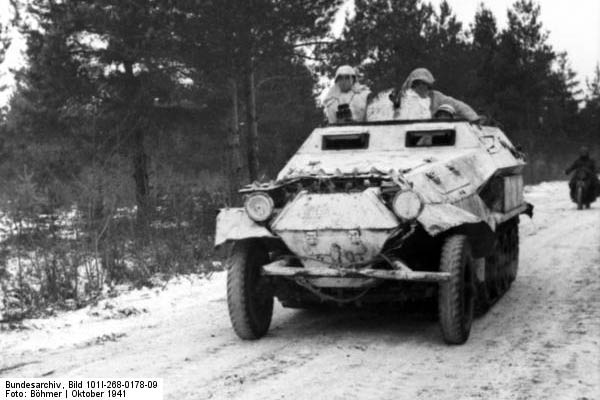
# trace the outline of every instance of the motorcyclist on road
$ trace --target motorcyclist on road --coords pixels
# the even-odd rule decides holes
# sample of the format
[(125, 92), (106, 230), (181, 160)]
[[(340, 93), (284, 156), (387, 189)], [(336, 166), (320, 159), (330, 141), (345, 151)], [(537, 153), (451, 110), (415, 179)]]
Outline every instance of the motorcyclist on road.
[[(596, 169), (596, 165), (593, 159), (589, 155), (589, 151), (588, 147), (584, 146), (580, 150), (580, 155), (578, 159), (574, 161), (572, 165), (565, 170), (565, 174), (569, 174), (574, 171), (582, 170), (586, 172), (588, 177), (591, 181), (591, 186), (592, 192), (595, 198), (600, 190), (600, 184), (598, 180), (598, 170)], [(577, 174), (574, 174), (569, 182), (569, 186), (572, 191), (574, 187), (576, 179), (575, 178)]]
[(366, 116), (367, 99), (370, 93), (370, 89), (366, 86), (358, 83), (356, 71), (350, 65), (345, 65), (338, 68), (335, 75), (335, 83), (326, 95), (323, 101), (325, 109), (325, 113), (329, 123), (335, 123), (355, 121), (364, 121)]
[(430, 71), (425, 68), (417, 68), (411, 72), (399, 91), (393, 91), (390, 95), (390, 100), (394, 103), (395, 113), (395, 119), (430, 119), (435, 113), (441, 105), (446, 104), (451, 106), (455, 111), (455, 117), (459, 119), (466, 119), (470, 121), (477, 121), (481, 118), (470, 106), (463, 102), (453, 98), (433, 89), (435, 80)]

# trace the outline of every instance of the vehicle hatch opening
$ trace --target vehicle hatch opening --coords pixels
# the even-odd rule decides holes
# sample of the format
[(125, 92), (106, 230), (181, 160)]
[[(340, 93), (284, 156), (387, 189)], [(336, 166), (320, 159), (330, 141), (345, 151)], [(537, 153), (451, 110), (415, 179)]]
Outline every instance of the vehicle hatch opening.
[(322, 150), (346, 150), (367, 149), (369, 145), (369, 133), (358, 133), (356, 134), (325, 135), (323, 135), (322, 140)]
[(406, 138), (405, 147), (421, 147), (444, 146), (455, 146), (456, 136), (455, 130), (451, 129), (445, 129), (442, 130), (407, 131)]

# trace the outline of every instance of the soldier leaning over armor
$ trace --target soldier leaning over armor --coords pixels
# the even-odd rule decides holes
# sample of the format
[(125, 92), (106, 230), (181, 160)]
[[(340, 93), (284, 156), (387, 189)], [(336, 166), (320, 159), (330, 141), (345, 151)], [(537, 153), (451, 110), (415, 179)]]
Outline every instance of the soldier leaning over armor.
[(470, 121), (476, 121), (480, 118), (476, 112), (464, 102), (457, 100), (438, 91), (432, 89), (435, 80), (430, 71), (424, 68), (417, 68), (411, 72), (399, 91), (395, 90), (390, 95), (390, 99), (394, 105), (394, 119), (430, 119), (437, 109), (444, 105), (448, 105), (452, 107), (455, 112), (455, 117), (461, 119), (466, 119)]
[(369, 88), (364, 85), (358, 83), (356, 72), (352, 67), (345, 65), (338, 68), (335, 75), (335, 83), (328, 92), (323, 102), (325, 109), (325, 113), (329, 123), (334, 123), (356, 121), (365, 121), (367, 100), (370, 93)]

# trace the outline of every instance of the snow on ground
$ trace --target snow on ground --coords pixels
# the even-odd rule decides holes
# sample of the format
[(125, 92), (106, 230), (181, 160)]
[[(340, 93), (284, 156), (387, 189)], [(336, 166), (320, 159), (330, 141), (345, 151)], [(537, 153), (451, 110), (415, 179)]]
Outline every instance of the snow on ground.
[(174, 278), (162, 287), (137, 289), (125, 292), (116, 297), (104, 299), (76, 311), (64, 312), (53, 318), (29, 319), (18, 325), (17, 329), (7, 329), (10, 324), (5, 324), (5, 330), (1, 333), (0, 353), (10, 350), (26, 352), (54, 350), (68, 346), (80, 346), (120, 336), (131, 329), (143, 325), (150, 325), (169, 319), (174, 313), (197, 307), (199, 303), (213, 301), (222, 297), (225, 278), (225, 272), (213, 274), (208, 278), (196, 275)]
[(343, 310), (312, 312), (276, 308), (271, 329), (265, 338), (254, 342), (243, 342), (236, 337), (229, 324), (225, 294), (225, 274), (220, 272), (207, 279), (198, 277), (180, 278), (161, 288), (135, 290), (76, 311), (64, 313), (49, 319), (25, 321), (23, 330), (0, 330), (0, 377), (164, 377), (167, 399), (372, 399), (600, 399), (600, 205), (595, 202), (590, 210), (577, 211), (570, 201), (566, 182), (548, 182), (526, 188), (525, 198), (535, 205), (533, 221), (526, 217), (521, 218), (521, 250), (519, 275), (508, 293), (484, 316), (475, 320), (469, 341), (464, 346), (447, 346), (442, 343), (436, 321), (414, 315), (397, 315), (386, 312)]

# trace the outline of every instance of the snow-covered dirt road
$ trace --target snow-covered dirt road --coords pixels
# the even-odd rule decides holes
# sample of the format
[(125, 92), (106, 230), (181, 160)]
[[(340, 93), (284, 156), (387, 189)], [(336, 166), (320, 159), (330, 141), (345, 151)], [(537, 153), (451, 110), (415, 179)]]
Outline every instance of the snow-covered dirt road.
[(0, 330), (0, 377), (147, 377), (164, 378), (166, 399), (559, 399), (582, 400), (600, 399), (600, 205), (594, 203), (591, 210), (577, 211), (568, 198), (566, 182), (551, 182), (527, 188), (526, 199), (536, 205), (534, 220), (522, 217), (520, 271), (511, 289), (485, 316), (475, 320), (469, 341), (463, 346), (447, 346), (442, 342), (436, 321), (416, 315), (397, 315), (389, 312), (349, 311), (312, 312), (289, 310), (277, 306), (271, 329), (266, 337), (256, 342), (243, 342), (237, 338), (230, 327), (225, 297), (225, 275), (219, 272), (210, 279), (181, 279), (162, 289), (134, 291), (81, 310), (63, 314), (51, 319), (26, 321), (27, 330)]

